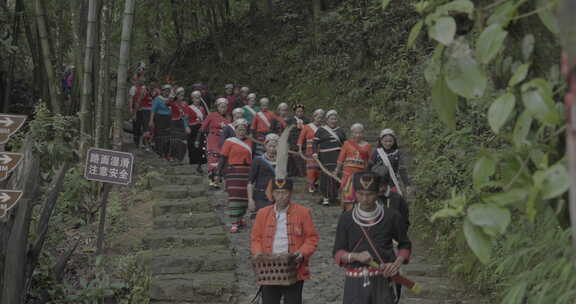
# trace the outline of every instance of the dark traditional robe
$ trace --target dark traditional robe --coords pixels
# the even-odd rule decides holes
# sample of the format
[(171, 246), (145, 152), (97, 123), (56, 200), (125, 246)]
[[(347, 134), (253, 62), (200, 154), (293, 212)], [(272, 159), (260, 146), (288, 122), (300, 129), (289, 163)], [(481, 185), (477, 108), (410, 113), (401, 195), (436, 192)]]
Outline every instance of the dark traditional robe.
[[(371, 227), (364, 228), (369, 236), (377, 252), (374, 251), (362, 232), (361, 227), (353, 221), (352, 210), (344, 212), (340, 217), (336, 232), (336, 236), (333, 251), (336, 264), (345, 268), (347, 272), (356, 270), (367, 266), (359, 263), (345, 264), (347, 254), (352, 252), (357, 253), (368, 251), (373, 258), (378, 264), (395, 262), (397, 256), (393, 247), (393, 240), (398, 241), (398, 254), (405, 257), (405, 264), (409, 261), (412, 246), (407, 234), (406, 226), (402, 217), (396, 210), (384, 207), (384, 217), (379, 223)], [(389, 279), (381, 276), (365, 277), (356, 277), (346, 276), (343, 300), (344, 304), (394, 304), (395, 300), (393, 285)], [(370, 284), (366, 285), (367, 280)]]
[[(346, 135), (342, 128), (336, 128), (332, 130), (338, 138), (334, 137), (330, 132), (326, 130), (327, 126), (322, 126), (316, 131), (314, 145), (314, 152), (317, 153), (322, 164), (326, 169), (332, 172), (336, 169), (337, 163), (341, 148), (346, 139)], [(334, 203), (337, 199), (340, 185), (336, 180), (329, 176), (323, 171), (320, 177), (320, 190), (324, 197), (329, 199), (330, 203)]]

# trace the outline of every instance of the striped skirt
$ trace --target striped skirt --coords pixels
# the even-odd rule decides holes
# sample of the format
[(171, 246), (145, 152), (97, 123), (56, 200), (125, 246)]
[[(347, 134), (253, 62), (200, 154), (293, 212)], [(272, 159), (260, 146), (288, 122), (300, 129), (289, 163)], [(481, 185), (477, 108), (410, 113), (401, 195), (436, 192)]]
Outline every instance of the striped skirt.
[(246, 213), (248, 206), (248, 199), (247, 188), (250, 166), (246, 165), (235, 165), (233, 166), (229, 166), (226, 171), (226, 190), (228, 194), (228, 202), (229, 216), (234, 223), (242, 219)]

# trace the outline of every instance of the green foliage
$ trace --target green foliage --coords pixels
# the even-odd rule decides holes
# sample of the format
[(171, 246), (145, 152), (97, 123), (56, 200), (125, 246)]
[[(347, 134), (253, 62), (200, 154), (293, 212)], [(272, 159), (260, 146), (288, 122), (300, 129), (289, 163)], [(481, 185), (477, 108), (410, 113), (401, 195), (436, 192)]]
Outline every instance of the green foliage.
[(102, 260), (102, 256), (97, 256), (95, 263), (95, 269), (94, 276), (92, 280), (81, 279), (78, 288), (72, 286), (68, 286), (68, 293), (64, 302), (65, 303), (97, 304), (105, 298), (109, 298), (113, 296), (123, 289), (127, 287), (124, 283), (113, 280), (108, 271), (104, 267)]
[(83, 165), (77, 165), (77, 166), (70, 168), (65, 177), (63, 189), (62, 193), (60, 195), (57, 207), (57, 211), (61, 216), (65, 217), (65, 220), (85, 224), (91, 223), (95, 218), (96, 213), (98, 212), (99, 202), (96, 190), (97, 183), (86, 180), (83, 175), (84, 171)]
[[(44, 168), (49, 168), (56, 167), (63, 162), (76, 160), (77, 143), (79, 143), (78, 118), (73, 116), (66, 116), (51, 113), (47, 108), (45, 104), (39, 104), (35, 109), (33, 118), (29, 123), (29, 131), (26, 133), (33, 138), (34, 144), (35, 152), (42, 157), (42, 163)], [(23, 134), (20, 134), (15, 145), (19, 145), (22, 139)]]

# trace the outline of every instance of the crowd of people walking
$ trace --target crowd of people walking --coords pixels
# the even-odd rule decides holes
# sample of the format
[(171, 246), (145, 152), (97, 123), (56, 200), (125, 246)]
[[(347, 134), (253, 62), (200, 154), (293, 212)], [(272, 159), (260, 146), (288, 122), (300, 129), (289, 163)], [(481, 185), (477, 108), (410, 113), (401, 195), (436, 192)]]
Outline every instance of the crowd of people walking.
[[(306, 191), (320, 194), (318, 204), (325, 206), (340, 205), (343, 211), (336, 233), (334, 252), (336, 264), (346, 268), (345, 303), (397, 303), (399, 288), (392, 288), (393, 277), (397, 275), (399, 266), (409, 260), (411, 244), (407, 236), (409, 221), (408, 209), (402, 189), (410, 185), (395, 132), (390, 129), (383, 129), (375, 146), (364, 140), (365, 127), (360, 123), (353, 124), (348, 132), (341, 126), (338, 112), (334, 110), (313, 109), (311, 121), (307, 118), (305, 105), (280, 103), (273, 112), (269, 98), (260, 98), (249, 88), (226, 84), (220, 97), (215, 97), (204, 84), (194, 84), (189, 91), (175, 83), (160, 85), (154, 80), (147, 84), (137, 79), (130, 91), (134, 140), (136, 145), (148, 151), (154, 151), (161, 157), (174, 164), (183, 164), (186, 159), (201, 175), (205, 164), (209, 186), (214, 190), (224, 186), (228, 196), (228, 209), (230, 233), (237, 233), (247, 228), (248, 217), (252, 219), (252, 249), (255, 259), (258, 255), (286, 252), (293, 254), (299, 263), (298, 282), (288, 287), (276, 286), (263, 286), (264, 304), (280, 303), (280, 298), (285, 297), (285, 303), (301, 303), (303, 281), (309, 278), (308, 263), (319, 241), (308, 209), (292, 203), (290, 199), (293, 188), (292, 177), (305, 177), (307, 182)], [(374, 284), (380, 289), (366, 288), (371, 276), (382, 276)], [(353, 279), (362, 277), (362, 283)], [(398, 248), (393, 250), (393, 240)]]

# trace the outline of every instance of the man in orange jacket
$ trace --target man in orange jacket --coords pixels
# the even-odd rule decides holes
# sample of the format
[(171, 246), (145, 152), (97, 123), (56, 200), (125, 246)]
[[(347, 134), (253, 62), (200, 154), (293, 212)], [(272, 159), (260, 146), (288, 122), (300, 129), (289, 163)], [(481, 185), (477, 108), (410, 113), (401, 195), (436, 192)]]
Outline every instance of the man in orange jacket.
[(298, 281), (290, 286), (270, 285), (263, 286), (262, 290), (263, 304), (280, 304), (282, 296), (285, 304), (302, 304), (302, 297), (303, 281), (310, 279), (309, 261), (317, 247), (319, 236), (313, 222), (310, 210), (300, 205), (291, 203), (291, 195), (293, 188), (293, 183), (290, 179), (271, 180), (272, 194), (275, 204), (259, 210), (251, 233), (251, 251), (254, 259), (261, 254), (284, 253), (288, 252), (297, 256), (296, 260), (298, 264)]

